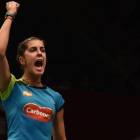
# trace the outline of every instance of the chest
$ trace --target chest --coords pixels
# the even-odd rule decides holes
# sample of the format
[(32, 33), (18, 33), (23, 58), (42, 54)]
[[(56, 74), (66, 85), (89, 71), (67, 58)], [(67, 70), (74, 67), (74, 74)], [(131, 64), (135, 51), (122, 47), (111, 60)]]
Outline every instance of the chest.
[(14, 112), (11, 110), (17, 110), (17, 112), (16, 112), (14, 111), (16, 113), (18, 112), (20, 114), (23, 116), (27, 116), (33, 119), (45, 122), (49, 122), (55, 115), (56, 110), (55, 103), (54, 99), (53, 98), (46, 89), (39, 89), (30, 87), (22, 86), (15, 86), (13, 90), (9, 99), (8, 99), (10, 104), (11, 104), (9, 108), (9, 113), (12, 112)]

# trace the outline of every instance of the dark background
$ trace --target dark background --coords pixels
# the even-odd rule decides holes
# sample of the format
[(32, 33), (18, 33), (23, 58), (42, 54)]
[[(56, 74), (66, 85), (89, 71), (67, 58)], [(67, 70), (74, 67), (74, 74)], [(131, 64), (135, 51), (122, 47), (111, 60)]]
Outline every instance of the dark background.
[[(67, 139), (74, 140), (102, 139), (119, 140), (133, 140), (140, 135), (140, 115), (139, 111), (140, 75), (140, 54), (140, 2), (135, 0), (124, 0), (120, 1), (116, 0), (86, 0), (85, 2), (77, 1), (71, 1), (29, 0), (17, 0), (21, 5), (15, 20), (12, 26), (9, 45), (8, 47), (7, 54), (11, 71), (18, 78), (22, 75), (16, 60), (16, 53), (17, 45), (24, 39), (31, 36), (43, 37), (46, 42), (46, 50), (48, 61), (45, 73), (42, 79), (47, 85), (56, 90), (61, 92), (67, 102), (65, 119), (66, 121), (66, 125)], [(0, 1), (0, 22), (2, 26), (4, 18), (6, 1)]]
[[(36, 36), (44, 38), (46, 42), (46, 47), (48, 59), (48, 62), (45, 75), (50, 74), (56, 79), (62, 79), (62, 76), (66, 78), (74, 85), (78, 83), (86, 76), (92, 85), (96, 85), (96, 90), (101, 91), (99, 92), (121, 93), (121, 90), (127, 94), (135, 92), (136, 93), (140, 91), (140, 81), (139, 74), (140, 66), (139, 62), (140, 30), (139, 24), (140, 2), (133, 0), (113, 1), (109, 0), (103, 1), (102, 0), (94, 1), (89, 0), (85, 2), (71, 1), (61, 2), (61, 1), (29, 0), (31, 1), (23, 0), (18, 1), (21, 5), (15, 20), (12, 26), (9, 46), (8, 48), (7, 55), (8, 59), (13, 61), (10, 65), (12, 73), (19, 73), (19, 69), (17, 69), (16, 54), (17, 45), (24, 39), (31, 36)], [(3, 24), (3, 19), (5, 12), (5, 1), (1, 1), (0, 23)], [(21, 74), (17, 74), (19, 78)]]

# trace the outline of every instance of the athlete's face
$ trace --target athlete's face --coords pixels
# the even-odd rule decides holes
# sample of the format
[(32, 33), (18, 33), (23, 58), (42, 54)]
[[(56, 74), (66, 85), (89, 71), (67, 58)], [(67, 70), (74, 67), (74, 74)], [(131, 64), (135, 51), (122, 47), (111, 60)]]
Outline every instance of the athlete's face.
[(24, 59), (23, 63), (24, 61), (23, 65), (24, 63), (24, 72), (27, 73), (25, 72), (33, 74), (40, 76), (43, 74), (45, 69), (47, 59), (46, 61), (46, 55), (44, 43), (40, 40), (30, 40), (32, 41), (28, 42), (27, 46), (28, 44), (28, 46), (25, 52), (24, 51), (24, 56), (23, 61)]

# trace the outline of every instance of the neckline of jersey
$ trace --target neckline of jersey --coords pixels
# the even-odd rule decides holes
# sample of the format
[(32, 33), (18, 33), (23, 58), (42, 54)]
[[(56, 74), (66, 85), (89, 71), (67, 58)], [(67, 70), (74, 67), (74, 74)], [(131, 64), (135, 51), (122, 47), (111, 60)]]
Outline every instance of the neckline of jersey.
[(42, 84), (44, 86), (40, 87), (32, 86), (30, 85), (21, 78), (19, 80), (25, 84), (26, 86), (39, 89), (46, 89), (48, 87), (46, 85)]

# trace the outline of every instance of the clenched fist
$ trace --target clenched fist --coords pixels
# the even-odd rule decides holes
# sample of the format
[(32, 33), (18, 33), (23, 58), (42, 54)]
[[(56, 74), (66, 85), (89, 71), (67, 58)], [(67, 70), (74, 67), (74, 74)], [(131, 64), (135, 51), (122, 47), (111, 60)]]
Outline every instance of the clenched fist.
[(6, 3), (6, 8), (8, 13), (16, 15), (17, 13), (18, 7), (19, 9), (20, 4), (16, 3), (18, 2), (11, 1)]

